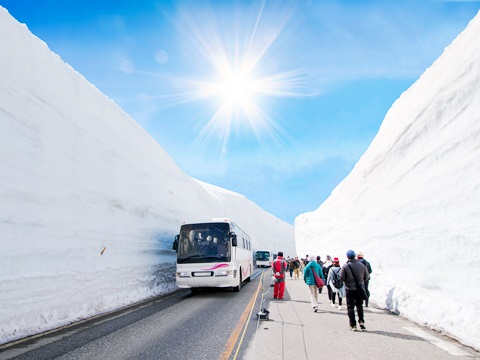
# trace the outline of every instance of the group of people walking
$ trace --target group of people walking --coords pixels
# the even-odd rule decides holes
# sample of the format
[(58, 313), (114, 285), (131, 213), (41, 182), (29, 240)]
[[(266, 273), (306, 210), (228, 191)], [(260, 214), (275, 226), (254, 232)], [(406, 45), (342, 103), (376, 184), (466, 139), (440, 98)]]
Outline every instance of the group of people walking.
[[(285, 260), (283, 257), (283, 252), (279, 252), (277, 257), (272, 264), (272, 269), (275, 278), (274, 289), (274, 298), (282, 300), (284, 296), (286, 271), (289, 271), (291, 279), (299, 279), (300, 272), (303, 272), (303, 278), (309, 290), (311, 303), (314, 312), (318, 312), (318, 296), (322, 291), (323, 287), (327, 288), (329, 301), (332, 307), (337, 307), (336, 302), (338, 299), (338, 309), (342, 310), (342, 300), (346, 299), (349, 323), (352, 330), (357, 330), (357, 323), (355, 315), (355, 308), (358, 316), (358, 324), (361, 330), (366, 330), (363, 307), (363, 303), (367, 308), (370, 295), (368, 288), (370, 276), (372, 269), (370, 264), (363, 256), (361, 252), (357, 254), (352, 250), (347, 250), (346, 255), (347, 259), (346, 263), (341, 267), (338, 256), (332, 259), (330, 255), (326, 255), (326, 262), (321, 261), (321, 256), (312, 256), (306, 255), (305, 259), (294, 258)], [(324, 286), (318, 287), (317, 277), (321, 278)]]

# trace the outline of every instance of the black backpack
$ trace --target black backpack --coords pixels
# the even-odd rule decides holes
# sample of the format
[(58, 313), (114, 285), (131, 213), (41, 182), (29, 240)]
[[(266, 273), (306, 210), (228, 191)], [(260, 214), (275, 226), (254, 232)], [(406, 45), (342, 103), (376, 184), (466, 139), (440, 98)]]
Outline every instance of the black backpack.
[(344, 284), (340, 277), (339, 272), (335, 271), (333, 269), (331, 270), (332, 274), (332, 283), (334, 287), (338, 289), (342, 288)]

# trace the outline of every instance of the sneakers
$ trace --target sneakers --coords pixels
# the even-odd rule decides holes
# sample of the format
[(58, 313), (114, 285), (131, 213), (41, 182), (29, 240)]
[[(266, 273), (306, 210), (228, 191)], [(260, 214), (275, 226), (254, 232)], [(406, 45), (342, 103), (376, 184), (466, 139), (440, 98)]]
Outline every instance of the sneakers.
[(357, 326), (355, 325), (353, 326), (351, 326), (351, 330), (353, 331), (357, 331)]
[(331, 306), (334, 307), (336, 306), (335, 303), (331, 303)]
[(318, 308), (316, 305), (315, 307), (313, 307), (314, 312), (317, 312)]
[(342, 306), (340, 304), (338, 307), (339, 310), (342, 310)]
[(359, 323), (361, 331), (362, 330), (366, 330), (366, 328), (364, 324), (365, 323)]

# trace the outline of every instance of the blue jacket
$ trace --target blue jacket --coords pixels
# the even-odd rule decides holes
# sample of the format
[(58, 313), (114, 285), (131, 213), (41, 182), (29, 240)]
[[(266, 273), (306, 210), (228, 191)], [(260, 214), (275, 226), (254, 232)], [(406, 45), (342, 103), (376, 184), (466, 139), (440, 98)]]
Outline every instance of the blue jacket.
[(316, 285), (314, 276), (312, 272), (312, 270), (316, 272), (318, 276), (325, 280), (323, 275), (323, 271), (321, 269), (319, 264), (314, 260), (311, 260), (305, 267), (303, 272), (304, 276), (304, 280), (307, 285)]

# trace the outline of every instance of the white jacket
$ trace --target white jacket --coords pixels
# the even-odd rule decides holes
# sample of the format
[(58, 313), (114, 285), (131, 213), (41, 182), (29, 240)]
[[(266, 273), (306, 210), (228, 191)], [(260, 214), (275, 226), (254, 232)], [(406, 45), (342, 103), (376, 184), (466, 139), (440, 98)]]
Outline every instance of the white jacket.
[(333, 277), (333, 273), (331, 272), (335, 272), (338, 278), (340, 278), (340, 273), (341, 267), (337, 266), (332, 266), (329, 271), (328, 273), (327, 284), (330, 285), (331, 289), (339, 294), (340, 297), (344, 298), (346, 297), (346, 293), (345, 284), (339, 289), (338, 289), (333, 285), (332, 281)]

